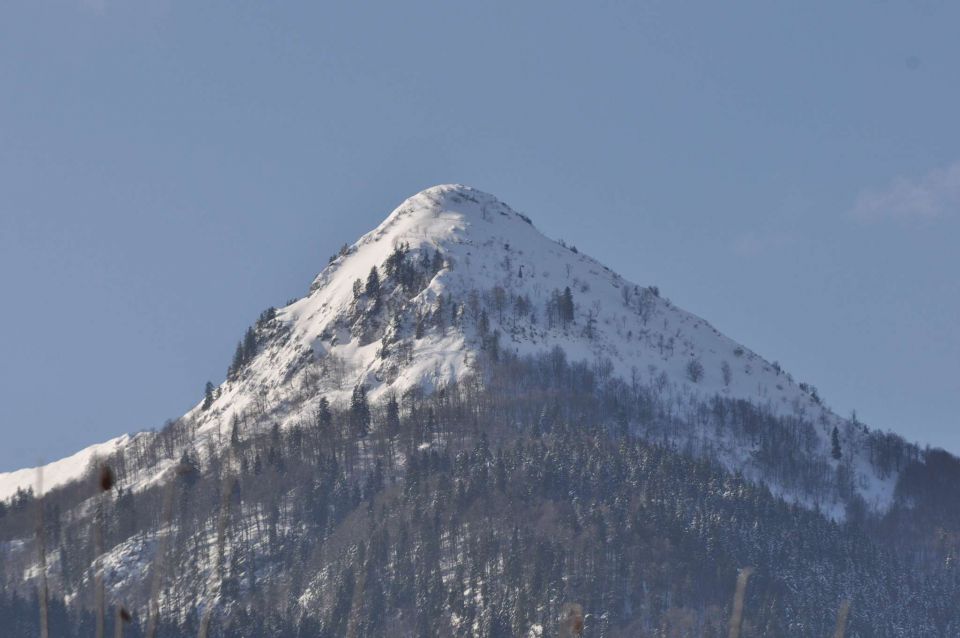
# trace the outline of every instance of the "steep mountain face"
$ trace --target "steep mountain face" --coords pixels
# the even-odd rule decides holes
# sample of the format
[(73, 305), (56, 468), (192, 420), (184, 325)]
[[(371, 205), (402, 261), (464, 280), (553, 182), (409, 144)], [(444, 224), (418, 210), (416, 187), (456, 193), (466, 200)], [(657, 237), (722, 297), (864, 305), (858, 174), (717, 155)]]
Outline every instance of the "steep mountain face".
[[(805, 455), (821, 458), (831, 471), (841, 463), (831, 457), (833, 427), (838, 428), (852, 485), (869, 507), (884, 511), (891, 503), (896, 473), (881, 474), (868, 462), (863, 429), (835, 416), (821, 404), (815, 388), (795, 382), (788, 373), (720, 333), (705, 321), (672, 305), (657, 289), (629, 282), (591, 258), (543, 236), (528, 219), (490, 195), (464, 185), (433, 186), (405, 201), (376, 228), (333, 259), (314, 281), (306, 297), (278, 311), (256, 329), (257, 352), (221, 387), (213, 404), (189, 412), (201, 433), (229, 426), (233, 416), (255, 408), (283, 427), (312, 418), (320, 398), (347, 401), (356, 384), (365, 384), (372, 398), (416, 390), (429, 392), (479, 372), (475, 364), (486, 346), (522, 355), (562, 348), (569, 360), (586, 361), (603, 374), (660, 387), (675, 394), (744, 399), (776, 415), (814, 423), (801, 442)], [(777, 493), (843, 517), (843, 500), (839, 494), (808, 494), (784, 485), (755, 462), (756, 448), (714, 432), (686, 430), (672, 437), (679, 443), (693, 442), (721, 458), (726, 466), (765, 482)], [(367, 286), (371, 271), (377, 273), (376, 291)]]
[[(229, 384), (208, 421), (248, 405), (263, 390), (278, 404), (288, 399), (290, 382), (300, 382), (309, 362), (331, 357), (344, 362), (347, 386), (331, 382), (323, 391), (347, 393), (358, 380), (368, 385), (373, 396), (391, 390), (401, 393), (415, 387), (430, 390), (470, 373), (482, 341), (480, 315), (486, 312), (487, 332), (500, 331), (500, 348), (522, 354), (562, 347), (570, 359), (594, 362), (625, 378), (665, 375), (666, 380), (708, 396), (714, 393), (751, 400), (782, 414), (820, 414), (816, 400), (764, 360), (723, 336), (701, 319), (674, 307), (655, 290), (628, 282), (592, 258), (542, 236), (527, 219), (493, 197), (465, 186), (436, 186), (407, 199), (381, 225), (336, 257), (313, 283), (308, 296), (275, 313), (286, 338), (272, 342), (247, 366), (242, 384)], [(376, 296), (366, 291), (368, 276), (374, 268), (382, 280)], [(723, 373), (724, 360), (731, 366), (728, 378)]]
[[(943, 610), (959, 600), (960, 503), (948, 487), (960, 464), (945, 452), (927, 451), (829, 412), (815, 390), (662, 297), (656, 287), (633, 284), (575, 249), (543, 237), (528, 218), (489, 195), (463, 185), (433, 186), (405, 201), (375, 229), (333, 257), (303, 299), (264, 312), (239, 343), (225, 381), (185, 415), (160, 430), (120, 438), (45, 467), (43, 503), (27, 491), (37, 480), (33, 469), (0, 475), (0, 584), (17, 597), (34, 590), (40, 573), (47, 573), (55, 599), (78, 616), (65, 624), (89, 622), (98, 534), (103, 536), (101, 571), (110, 603), (128, 605), (144, 620), (156, 608), (169, 633), (193, 634), (213, 616), (219, 635), (380, 635), (392, 626), (393, 635), (549, 635), (564, 602), (582, 602), (606, 635), (725, 635), (729, 586), (739, 566), (757, 566), (754, 615), (744, 635), (819, 635), (831, 630), (838, 601), (854, 599), (850, 635), (949, 635), (960, 619)], [(103, 495), (91, 494), (89, 472), (102, 462), (111, 466), (117, 484)], [(16, 597), (0, 605), (18, 615), (30, 604)], [(902, 591), (913, 595), (910, 612), (896, 608)], [(52, 557), (46, 566), (38, 564), (40, 538)], [(44, 534), (33, 534), (41, 506)]]

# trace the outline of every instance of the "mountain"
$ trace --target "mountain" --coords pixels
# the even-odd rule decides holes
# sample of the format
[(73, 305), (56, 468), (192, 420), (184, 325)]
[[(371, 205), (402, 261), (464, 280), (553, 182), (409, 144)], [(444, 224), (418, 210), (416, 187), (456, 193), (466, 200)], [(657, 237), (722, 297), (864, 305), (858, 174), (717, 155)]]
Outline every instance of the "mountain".
[[(475, 365), (486, 340), (496, 338), (498, 348), (521, 356), (561, 348), (571, 360), (584, 360), (605, 374), (667, 387), (679, 395), (719, 396), (746, 400), (776, 415), (818, 422), (805, 442), (810, 454), (829, 462), (832, 427), (840, 427), (844, 446), (852, 457), (857, 489), (871, 507), (882, 510), (890, 505), (896, 474), (881, 476), (864, 458), (863, 432), (824, 408), (813, 386), (795, 382), (787, 372), (723, 335), (704, 320), (674, 306), (653, 287), (631, 283), (576, 249), (545, 238), (527, 218), (492, 196), (467, 186), (442, 184), (408, 198), (375, 229), (341, 251), (314, 280), (307, 296), (281, 309), (266, 311), (253, 331), (256, 352), (243, 357), (240, 343), (234, 374), (215, 391), (215, 399), (206, 407), (203, 401), (187, 414), (201, 437), (229, 426), (233, 417), (253, 409), (284, 427), (310, 419), (321, 396), (330, 401), (347, 401), (356, 384), (365, 384), (372, 400), (386, 393), (402, 394), (413, 389), (428, 392), (478, 372)], [(768, 482), (774, 491), (844, 516), (839, 499), (817, 500), (785, 487), (755, 468), (754, 450), (701, 430), (698, 445), (711, 447), (729, 466)], [(34, 470), (0, 476), (0, 497), (34, 485)], [(54, 463), (44, 472), (51, 487), (80, 474), (86, 467), (74, 462), (72, 472), (55, 471)], [(385, 280), (376, 296), (366, 292), (368, 276), (374, 268)], [(107, 453), (102, 446), (92, 446), (78, 456), (81, 461)], [(123, 445), (125, 438), (105, 445)]]
[[(42, 569), (30, 520), (36, 471), (0, 474), (0, 549), (4, 590), (22, 597), (45, 571), (68, 611), (88, 613), (97, 552), (89, 529), (104, 512), (103, 572), (108, 598), (148, 617), (153, 600), (168, 631), (189, 633), (206, 622), (232, 636), (282, 610), (270, 634), (377, 635), (393, 625), (395, 635), (550, 635), (563, 602), (585, 603), (591, 627), (608, 635), (705, 635), (725, 629), (727, 594), (738, 566), (757, 566), (754, 619), (745, 624), (745, 635), (819, 635), (832, 628), (840, 600), (853, 600), (850, 635), (937, 635), (960, 626), (942, 606), (957, 602), (960, 503), (950, 491), (958, 460), (831, 413), (814, 389), (666, 299), (655, 286), (633, 284), (575, 248), (545, 238), (528, 218), (486, 193), (459, 184), (430, 187), (403, 202), (378, 227), (333, 257), (300, 300), (264, 311), (238, 344), (226, 378), (185, 415), (157, 431), (121, 437), (44, 468), (45, 543), (57, 560)], [(90, 492), (90, 473), (106, 462), (117, 480), (105, 496)], [(922, 591), (909, 609), (890, 605), (899, 591)], [(158, 572), (169, 574), (160, 591), (152, 585)]]

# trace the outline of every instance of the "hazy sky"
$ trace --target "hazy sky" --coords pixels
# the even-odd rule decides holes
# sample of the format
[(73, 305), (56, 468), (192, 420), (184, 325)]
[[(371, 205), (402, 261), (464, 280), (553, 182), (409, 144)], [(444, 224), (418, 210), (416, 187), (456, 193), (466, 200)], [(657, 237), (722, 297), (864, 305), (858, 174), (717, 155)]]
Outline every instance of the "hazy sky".
[(263, 308), (303, 294), (330, 254), (377, 224), (405, 197), (435, 183), (463, 182), (493, 193), (532, 219), (546, 235), (567, 240), (635, 282), (659, 285), (664, 295), (818, 388), (828, 405), (845, 416), (854, 408), (867, 424), (960, 452), (960, 149), (959, 4), (944, 2), (700, 3), (580, 2), (431, 3), (157, 2), (10, 0), (0, 10), (0, 471), (53, 459), (123, 432), (159, 426), (200, 399), (205, 380), (222, 381), (237, 339)]

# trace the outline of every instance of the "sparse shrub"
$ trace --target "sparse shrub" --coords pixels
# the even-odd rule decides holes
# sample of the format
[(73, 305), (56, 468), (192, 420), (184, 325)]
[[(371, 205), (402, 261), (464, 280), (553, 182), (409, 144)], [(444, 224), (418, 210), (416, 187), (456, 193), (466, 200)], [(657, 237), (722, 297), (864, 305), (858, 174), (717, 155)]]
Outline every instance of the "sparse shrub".
[(689, 361), (686, 366), (686, 372), (688, 379), (694, 383), (698, 383), (704, 376), (704, 368), (699, 359), (694, 358)]
[(721, 364), (721, 370), (723, 381), (725, 386), (729, 386), (732, 381), (732, 371), (731, 367), (725, 359)]

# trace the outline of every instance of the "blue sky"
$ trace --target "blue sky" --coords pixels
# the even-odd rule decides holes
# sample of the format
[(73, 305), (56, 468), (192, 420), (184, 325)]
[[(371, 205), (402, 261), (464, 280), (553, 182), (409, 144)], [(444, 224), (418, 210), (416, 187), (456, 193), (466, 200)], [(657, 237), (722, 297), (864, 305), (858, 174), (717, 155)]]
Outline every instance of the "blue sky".
[(531, 3), (309, 3), (23, 0), (0, 7), (0, 412), (0, 471), (52, 459), (123, 432), (158, 426), (199, 400), (205, 380), (221, 381), (237, 339), (262, 309), (301, 295), (335, 249), (373, 227), (404, 197), (436, 183), (463, 182), (495, 194), (532, 219), (545, 234), (572, 242), (633, 281), (659, 285), (665, 295), (817, 387), (830, 407), (875, 426), (960, 453), (960, 256), (960, 85), (958, 81), (960, 5), (945, 2)]

